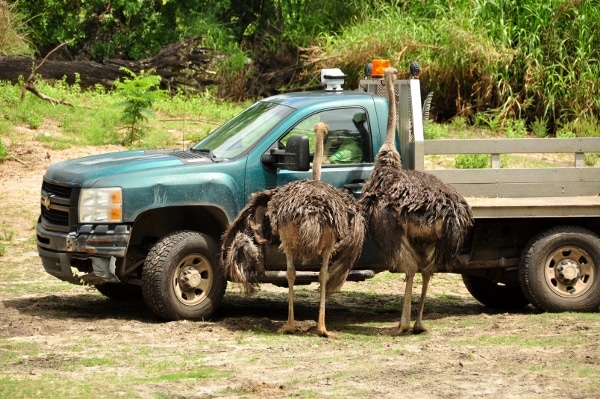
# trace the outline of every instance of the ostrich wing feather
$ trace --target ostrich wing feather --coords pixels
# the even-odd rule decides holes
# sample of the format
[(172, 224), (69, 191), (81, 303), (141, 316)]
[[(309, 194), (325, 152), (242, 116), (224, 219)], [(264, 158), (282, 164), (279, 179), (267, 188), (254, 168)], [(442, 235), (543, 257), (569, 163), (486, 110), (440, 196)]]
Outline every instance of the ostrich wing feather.
[(326, 248), (334, 245), (334, 251), (330, 262), (326, 287), (328, 295), (336, 291), (344, 282), (361, 252), (366, 228), (365, 222), (358, 204), (350, 194), (321, 181), (309, 180), (299, 180), (282, 187), (271, 199), (266, 215), (270, 220), (273, 234), (281, 236), (281, 240), (294, 255), (305, 261), (320, 257)]
[(223, 234), (221, 249), (221, 267), (225, 276), (235, 282), (243, 284), (247, 292), (253, 292), (260, 277), (264, 275), (264, 244), (274, 240), (270, 230), (269, 222), (265, 215), (269, 201), (276, 190), (266, 190), (252, 195), (249, 201), (236, 217), (229, 229)]
[[(374, 170), (370, 180), (365, 184), (360, 202), (367, 218), (376, 223), (370, 223), (369, 233), (375, 238), (375, 242), (381, 243), (389, 241), (389, 232), (401, 226), (409, 236), (409, 240), (414, 243), (423, 242), (436, 242), (436, 265), (450, 265), (460, 250), (467, 232), (472, 225), (472, 213), (464, 198), (453, 188), (431, 174), (414, 170), (407, 171), (385, 164)], [(396, 250), (391, 243), (387, 245), (382, 245), (382, 250), (391, 258)], [(411, 226), (415, 230), (430, 230), (429, 235), (409, 234), (408, 230)], [(437, 223), (441, 223), (439, 229), (435, 228)]]

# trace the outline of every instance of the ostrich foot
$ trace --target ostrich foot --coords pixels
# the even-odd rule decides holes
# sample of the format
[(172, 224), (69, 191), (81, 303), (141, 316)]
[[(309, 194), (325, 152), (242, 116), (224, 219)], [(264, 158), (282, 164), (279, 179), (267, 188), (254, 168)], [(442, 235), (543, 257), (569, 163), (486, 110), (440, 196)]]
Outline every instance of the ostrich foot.
[(294, 323), (291, 323), (287, 322), (283, 327), (278, 330), (279, 333), (287, 334), (291, 334), (295, 333), (295, 327)]
[(397, 328), (392, 331), (390, 335), (395, 336), (407, 335), (410, 334), (410, 326), (398, 326)]
[(325, 329), (323, 329), (317, 328), (317, 335), (324, 338), (332, 338), (334, 339), (338, 337), (338, 336), (336, 333), (330, 332)]
[(419, 334), (427, 332), (427, 329), (422, 325), (424, 324), (419, 324), (415, 323), (415, 324), (412, 331), (413, 334)]

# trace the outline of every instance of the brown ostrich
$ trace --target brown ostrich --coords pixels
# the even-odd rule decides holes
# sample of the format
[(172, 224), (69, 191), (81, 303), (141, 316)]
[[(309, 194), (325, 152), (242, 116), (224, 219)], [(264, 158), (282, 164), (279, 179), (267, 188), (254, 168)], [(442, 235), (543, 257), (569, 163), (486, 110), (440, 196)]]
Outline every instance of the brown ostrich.
[(250, 292), (264, 273), (264, 243), (278, 244), (286, 256), (287, 269), (286, 276), (289, 288), (288, 319), (281, 331), (289, 334), (295, 332), (294, 309), (294, 285), (296, 274), (294, 259), (305, 261), (321, 258), (321, 266), (319, 275), (320, 291), (320, 305), (317, 326), (317, 335), (325, 337), (331, 336), (325, 325), (325, 299), (342, 286), (361, 252), (366, 228), (366, 224), (357, 202), (349, 193), (339, 190), (327, 183), (320, 181), (324, 137), (328, 129), (327, 124), (319, 123), (315, 126), (316, 139), (313, 167), (313, 180), (304, 179), (292, 182), (278, 188), (254, 194), (223, 237), (221, 257), (224, 272), (235, 282), (242, 283)]
[(412, 289), (415, 274), (419, 272), (423, 275), (422, 290), (417, 317), (413, 329), (413, 333), (420, 333), (426, 331), (422, 319), (427, 288), (431, 277), (439, 266), (451, 266), (457, 255), (473, 222), (472, 213), (465, 199), (453, 188), (431, 174), (415, 170), (402, 170), (400, 155), (394, 145), (396, 122), (396, 103), (394, 86), (397, 70), (393, 68), (386, 68), (383, 82), (387, 88), (389, 107), (388, 123), (385, 140), (376, 157), (372, 174), (365, 184), (359, 201), (368, 224), (369, 233), (373, 241), (379, 248), (390, 271), (402, 272), (406, 274), (406, 285), (399, 325), (394, 334), (404, 334), (410, 330)]

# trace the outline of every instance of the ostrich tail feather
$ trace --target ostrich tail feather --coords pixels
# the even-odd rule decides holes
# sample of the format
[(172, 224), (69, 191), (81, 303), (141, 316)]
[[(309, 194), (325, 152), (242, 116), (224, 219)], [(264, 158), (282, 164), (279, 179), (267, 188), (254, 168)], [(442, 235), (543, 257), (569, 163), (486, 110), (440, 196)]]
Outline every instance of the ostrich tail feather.
[(449, 271), (459, 253), (474, 223), (472, 212), (466, 201), (462, 198), (453, 203), (453, 212), (445, 218), (443, 232), (444, 238), (436, 242), (436, 264), (441, 265), (445, 265)]
[(259, 278), (265, 274), (264, 265), (264, 245), (271, 236), (269, 223), (265, 216), (266, 207), (272, 195), (271, 189), (252, 195), (248, 203), (237, 216), (233, 223), (224, 234), (222, 240), (220, 262), (223, 275), (231, 281), (242, 284), (247, 293), (252, 293), (258, 285)]
[(329, 296), (336, 292), (342, 287), (355, 263), (361, 254), (366, 230), (366, 223), (363, 214), (357, 210), (349, 222), (349, 229), (344, 234), (343, 238), (339, 241), (331, 258), (328, 270), (328, 277), (326, 285), (326, 296)]

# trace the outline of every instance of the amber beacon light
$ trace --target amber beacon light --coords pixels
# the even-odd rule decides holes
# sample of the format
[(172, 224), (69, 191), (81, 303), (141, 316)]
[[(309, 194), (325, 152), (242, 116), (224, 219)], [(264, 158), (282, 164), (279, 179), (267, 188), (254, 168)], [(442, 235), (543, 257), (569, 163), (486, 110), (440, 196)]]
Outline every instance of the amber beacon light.
[(371, 77), (374, 78), (383, 78), (384, 76), (385, 68), (390, 67), (391, 65), (390, 60), (376, 59), (372, 61), (372, 66)]

